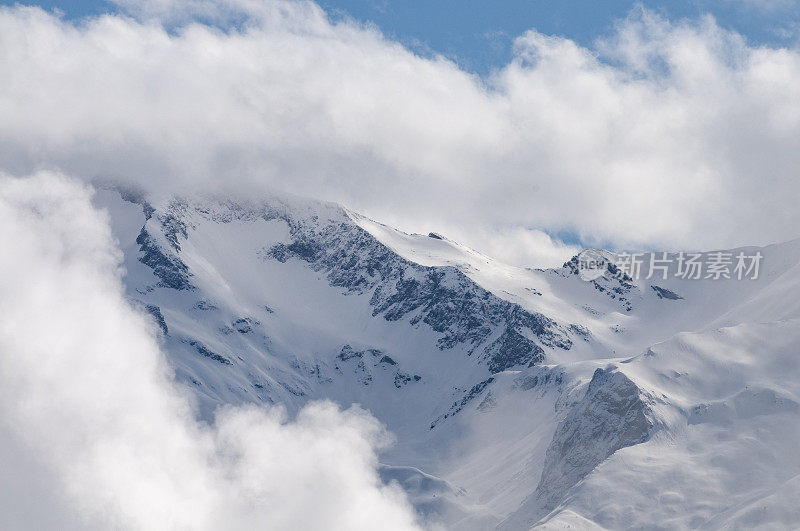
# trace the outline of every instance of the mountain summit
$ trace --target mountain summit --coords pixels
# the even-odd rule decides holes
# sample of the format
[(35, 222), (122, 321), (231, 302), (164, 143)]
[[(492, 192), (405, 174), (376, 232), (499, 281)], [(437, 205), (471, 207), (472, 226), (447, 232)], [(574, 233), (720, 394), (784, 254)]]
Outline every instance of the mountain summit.
[[(426, 522), (456, 529), (555, 527), (640, 527), (657, 520), (667, 527), (735, 527), (796, 521), (799, 509), (786, 501), (800, 495), (800, 405), (800, 279), (800, 241), (744, 251), (764, 257), (758, 279), (712, 278), (685, 279), (665, 272), (634, 277), (618, 271), (589, 278), (581, 273), (580, 255), (556, 269), (537, 270), (507, 266), (437, 234), (409, 235), (332, 204), (284, 196), (245, 202), (214, 198), (173, 197), (156, 205), (140, 194), (107, 189), (97, 192), (96, 204), (107, 209), (124, 255), (127, 297), (152, 317), (153, 331), (161, 336), (176, 377), (196, 398), (201, 416), (209, 418), (220, 405), (250, 403), (283, 404), (291, 414), (311, 400), (324, 399), (366, 407), (394, 433), (398, 442), (381, 456), (383, 479), (401, 484)], [(642, 259), (672, 261), (677, 256), (657, 252)]]

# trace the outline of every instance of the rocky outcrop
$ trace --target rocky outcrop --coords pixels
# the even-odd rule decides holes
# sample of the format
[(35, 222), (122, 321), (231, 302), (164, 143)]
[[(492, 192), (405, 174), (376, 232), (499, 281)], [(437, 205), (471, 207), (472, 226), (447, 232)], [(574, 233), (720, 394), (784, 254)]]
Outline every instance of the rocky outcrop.
[(624, 374), (613, 368), (596, 370), (586, 389), (584, 397), (570, 408), (564, 419), (559, 423), (546, 453), (543, 470), (536, 491), (522, 504), (521, 508), (504, 522), (503, 529), (527, 529), (557, 506), (568, 491), (617, 450), (647, 441), (656, 428), (649, 402), (637, 385)]
[(256, 206), (226, 201), (194, 202), (175, 198), (160, 212), (149, 207), (147, 221), (137, 239), (141, 253), (139, 260), (152, 269), (160, 281), (156, 286), (179, 290), (193, 290), (191, 272), (181, 258), (181, 242), (190, 236), (192, 220), (199, 217), (223, 223), (239, 220), (282, 220), (288, 225), (292, 242), (273, 245), (260, 251), (261, 258), (281, 261), (300, 260), (316, 271), (323, 272), (331, 285), (343, 288), (349, 293), (369, 294), (374, 316), (391, 321), (408, 320), (412, 326), (425, 325), (441, 335), (437, 344), (441, 350), (463, 347), (470, 356), (477, 352), (479, 363), (485, 363), (491, 373), (538, 363), (544, 359), (544, 348), (571, 349), (574, 332), (539, 313), (528, 311), (518, 305), (500, 298), (479, 286), (454, 267), (425, 267), (402, 258), (352, 221), (344, 210), (334, 205), (319, 203), (305, 207), (289, 206), (277, 201)]
[(437, 344), (441, 350), (464, 346), (469, 354), (480, 352), (479, 358), (493, 374), (515, 366), (523, 366), (541, 362), (545, 356), (542, 346), (567, 350), (573, 346), (569, 331), (542, 314), (528, 311), (483, 289), (454, 267), (427, 267), (405, 260), (348, 219), (323, 224), (288, 218), (293, 242), (288, 244), (281, 243), (264, 250), (263, 257), (284, 262), (291, 259), (302, 260), (314, 269), (325, 273), (331, 285), (344, 288), (349, 292), (364, 293), (371, 292), (370, 303), (373, 307), (373, 315), (392, 321), (408, 319), (411, 325), (424, 324), (442, 335)]
[(191, 274), (186, 265), (176, 254), (164, 249), (144, 226), (136, 240), (136, 242), (140, 247), (141, 254), (138, 260), (152, 269), (155, 276), (159, 278), (158, 286), (179, 290), (194, 290), (190, 280)]

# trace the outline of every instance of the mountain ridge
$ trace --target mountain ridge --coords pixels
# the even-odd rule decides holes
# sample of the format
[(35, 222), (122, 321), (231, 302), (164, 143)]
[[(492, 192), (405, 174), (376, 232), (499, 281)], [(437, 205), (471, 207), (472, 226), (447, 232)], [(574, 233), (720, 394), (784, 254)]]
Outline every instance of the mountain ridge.
[[(680, 433), (704, 425), (695, 411), (728, 411), (721, 398), (685, 404), (688, 393), (662, 392), (657, 379), (638, 366), (651, 364), (661, 346), (686, 333), (714, 338), (720, 325), (738, 326), (758, 317), (773, 321), (793, 318), (798, 310), (791, 295), (800, 291), (792, 271), (800, 259), (800, 246), (792, 242), (765, 249), (763, 276), (756, 281), (650, 280), (613, 274), (586, 282), (580, 278), (576, 257), (559, 268), (536, 270), (506, 266), (443, 237), (404, 234), (333, 204), (276, 196), (262, 202), (174, 198), (153, 205), (139, 195), (100, 190), (96, 202), (108, 209), (125, 258), (127, 295), (152, 316), (178, 379), (197, 397), (201, 416), (209, 417), (220, 404), (249, 402), (282, 404), (291, 412), (314, 399), (330, 399), (342, 404), (359, 403), (371, 411), (398, 436), (398, 445), (382, 454), (387, 467), (409, 467), (393, 475), (405, 485), (429, 485), (412, 496), (428, 521), (460, 529), (481, 529), (497, 525), (509, 529), (549, 524), (581, 514), (594, 523), (610, 521), (586, 504), (577, 514), (571, 501), (615, 456), (662, 441), (660, 433)], [(798, 400), (788, 383), (787, 390), (758, 397), (782, 396), (792, 404)], [(448, 503), (434, 503), (434, 496), (446, 494)], [(775, 413), (794, 416), (793, 409)]]

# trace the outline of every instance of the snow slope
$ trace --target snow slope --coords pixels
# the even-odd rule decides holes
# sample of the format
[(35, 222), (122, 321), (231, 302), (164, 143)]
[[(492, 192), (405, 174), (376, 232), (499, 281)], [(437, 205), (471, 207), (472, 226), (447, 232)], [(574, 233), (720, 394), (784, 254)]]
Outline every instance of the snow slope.
[(400, 482), (427, 523), (457, 529), (564, 527), (580, 528), (790, 526), (800, 518), (791, 501), (798, 488), (800, 431), (797, 357), (800, 313), (800, 240), (759, 249), (765, 255), (759, 280), (634, 280), (617, 274), (586, 282), (579, 278), (575, 259), (558, 269), (536, 270), (507, 266), (438, 235), (407, 235), (335, 205), (286, 196), (244, 201), (215, 198), (173, 198), (157, 202), (131, 191), (99, 190), (95, 202), (107, 209), (125, 257), (127, 296), (152, 315), (179, 380), (193, 391), (201, 417), (225, 403), (257, 402), (280, 403), (293, 412), (310, 400), (326, 398), (345, 404), (360, 403), (394, 431), (398, 443), (382, 456), (384, 480)]

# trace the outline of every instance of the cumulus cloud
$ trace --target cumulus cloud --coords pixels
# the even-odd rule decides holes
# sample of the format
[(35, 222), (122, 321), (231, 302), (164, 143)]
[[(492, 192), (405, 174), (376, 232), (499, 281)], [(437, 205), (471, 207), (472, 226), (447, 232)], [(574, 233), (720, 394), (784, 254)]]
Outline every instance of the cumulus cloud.
[(516, 252), (533, 241), (548, 243), (541, 231), (575, 234), (588, 244), (607, 244), (619, 248), (716, 248), (797, 238), (800, 215), (794, 204), (800, 193), (800, 54), (797, 50), (750, 46), (741, 36), (719, 27), (712, 18), (674, 23), (639, 9), (592, 49), (532, 30), (516, 39), (514, 60), (483, 80), (441, 57), (421, 58), (369, 27), (350, 22), (332, 22), (311, 2), (228, 0), (119, 0), (129, 16), (112, 15), (72, 23), (36, 8), (0, 9), (0, 78), (0, 168), (17, 175), (51, 167), (87, 178), (110, 177), (130, 180), (164, 193), (189, 186), (250, 194), (275, 188), (338, 201), (369, 216), (413, 232), (439, 231), (487, 253), (502, 244), (501, 255), (532, 265), (561, 261), (572, 249), (555, 243), (533, 253)]
[(376, 451), (389, 438), (374, 418), (356, 407), (343, 411), (328, 402), (310, 404), (289, 422), (280, 408), (227, 408), (218, 414), (213, 426), (196, 422), (189, 399), (174, 386), (150, 322), (125, 301), (120, 279), (120, 253), (112, 239), (105, 213), (92, 209), (88, 186), (47, 173), (21, 179), (0, 176), (0, 286), (0, 470), (0, 528), (247, 529), (414, 529), (414, 515), (399, 489), (381, 484), (376, 471)]

